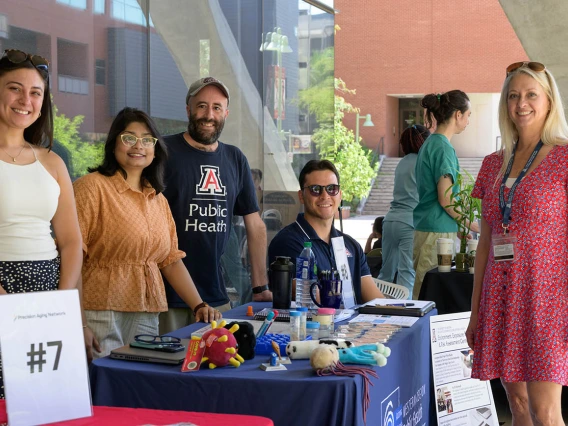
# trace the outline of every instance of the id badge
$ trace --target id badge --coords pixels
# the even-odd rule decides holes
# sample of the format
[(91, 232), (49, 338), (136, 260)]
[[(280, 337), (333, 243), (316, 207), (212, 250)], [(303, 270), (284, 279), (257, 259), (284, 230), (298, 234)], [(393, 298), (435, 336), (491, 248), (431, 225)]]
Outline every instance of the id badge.
[(492, 236), (492, 243), (494, 255), (494, 262), (514, 261), (516, 258), (516, 251), (517, 237), (511, 233), (503, 235)]

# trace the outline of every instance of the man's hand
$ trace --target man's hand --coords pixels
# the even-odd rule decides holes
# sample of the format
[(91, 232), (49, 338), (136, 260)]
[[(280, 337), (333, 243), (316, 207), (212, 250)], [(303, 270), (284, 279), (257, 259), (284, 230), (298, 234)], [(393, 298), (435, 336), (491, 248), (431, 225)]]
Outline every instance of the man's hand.
[(93, 350), (99, 353), (102, 351), (99, 343), (91, 329), (88, 326), (83, 329), (85, 346), (87, 355), (88, 363), (91, 363), (93, 359)]
[(273, 300), (272, 296), (272, 292), (269, 291), (271, 290), (266, 290), (261, 293), (257, 294), (253, 293), (252, 298), (253, 301), (258, 302), (268, 302)]

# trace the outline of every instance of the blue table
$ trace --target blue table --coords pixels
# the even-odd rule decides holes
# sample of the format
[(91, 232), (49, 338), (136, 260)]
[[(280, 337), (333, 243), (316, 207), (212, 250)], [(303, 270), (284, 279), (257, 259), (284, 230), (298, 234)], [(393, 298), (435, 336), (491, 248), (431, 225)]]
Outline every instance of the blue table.
[[(279, 372), (264, 372), (259, 369), (260, 362), (266, 362), (266, 356), (258, 356), (254, 359), (247, 361), (238, 368), (226, 367), (211, 370), (203, 367), (199, 372), (181, 373), (180, 367), (113, 360), (107, 357), (94, 361), (91, 366), (91, 384), (93, 404), (100, 406), (114, 406), (255, 415), (271, 418), (276, 426), (293, 425), (363, 425), (363, 381), (360, 376), (352, 377), (337, 376), (317, 377), (306, 360), (297, 360), (287, 366), (288, 370)], [(412, 425), (435, 424), (436, 420), (431, 392), (432, 388), (430, 355), (429, 316), (437, 314), (434, 310), (411, 327), (400, 331), (386, 344), (393, 350), (386, 367), (375, 367), (380, 379), (373, 379), (370, 389), (371, 403), (367, 415), (367, 425)], [(195, 324), (171, 333), (184, 339), (204, 324)], [(246, 305), (225, 313), (226, 318), (245, 319)], [(255, 312), (271, 305), (267, 303), (253, 303)], [(387, 422), (392, 415), (394, 422)]]

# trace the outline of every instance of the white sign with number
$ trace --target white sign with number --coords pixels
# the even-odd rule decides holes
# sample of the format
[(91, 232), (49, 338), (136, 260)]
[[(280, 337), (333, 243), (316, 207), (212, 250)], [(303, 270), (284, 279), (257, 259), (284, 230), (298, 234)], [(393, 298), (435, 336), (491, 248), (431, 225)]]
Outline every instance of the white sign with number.
[(54, 291), (4, 295), (0, 296), (0, 337), (3, 374), (8, 418), (10, 426), (20, 426), (49, 423), (91, 416), (92, 412), (88, 376), (88, 370), (83, 335), (78, 290), (58, 290)]

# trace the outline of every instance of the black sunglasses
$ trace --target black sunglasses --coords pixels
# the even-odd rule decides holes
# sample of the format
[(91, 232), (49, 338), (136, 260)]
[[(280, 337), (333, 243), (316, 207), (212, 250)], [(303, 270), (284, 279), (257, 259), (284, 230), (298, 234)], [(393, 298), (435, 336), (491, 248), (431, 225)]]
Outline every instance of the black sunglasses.
[(308, 185), (301, 189), (308, 189), (311, 195), (315, 197), (319, 196), (321, 195), (324, 188), (328, 195), (333, 196), (339, 195), (338, 194), (340, 189), (340, 185), (338, 184), (330, 184), (325, 186), (321, 185)]
[(11, 63), (15, 64), (19, 64), (24, 62), (28, 60), (39, 70), (47, 72), (49, 67), (49, 61), (43, 57), (39, 55), (32, 55), (17, 49), (6, 49), (4, 52), (3, 57), (6, 57)]
[(541, 63), (537, 62), (532, 62), (526, 61), (524, 62), (516, 62), (510, 65), (506, 68), (506, 74), (507, 76), (514, 71), (522, 67), (527, 67), (533, 71), (538, 72), (544, 72), (546, 69), (545, 65)]
[(144, 334), (140, 335), (135, 335), (135, 341), (143, 343), (153, 343), (171, 346), (179, 346), (181, 343), (181, 339), (177, 337), (169, 336), (159, 336), (153, 335)]

